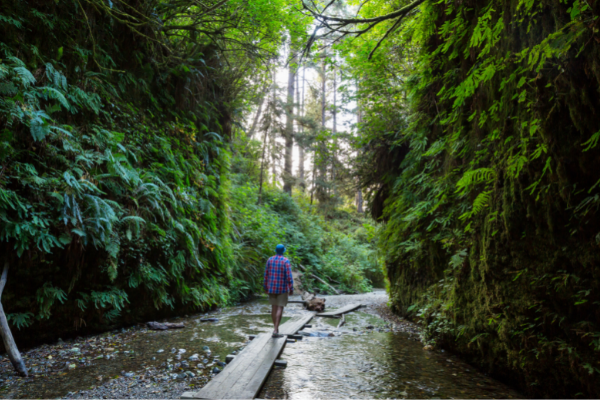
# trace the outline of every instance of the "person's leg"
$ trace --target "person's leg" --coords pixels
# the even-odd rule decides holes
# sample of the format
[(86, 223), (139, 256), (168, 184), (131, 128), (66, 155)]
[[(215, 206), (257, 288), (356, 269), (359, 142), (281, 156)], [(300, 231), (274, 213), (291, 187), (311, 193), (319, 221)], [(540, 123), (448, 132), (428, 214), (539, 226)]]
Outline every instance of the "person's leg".
[(279, 327), (282, 317), (284, 307), (282, 306), (277, 306), (276, 325), (275, 332), (277, 332), (278, 334), (279, 328)]
[(277, 333), (278, 331), (278, 326), (279, 324), (277, 320), (277, 311), (279, 307), (280, 306), (272, 305), (272, 309), (271, 313), (272, 321), (274, 325), (274, 332)]

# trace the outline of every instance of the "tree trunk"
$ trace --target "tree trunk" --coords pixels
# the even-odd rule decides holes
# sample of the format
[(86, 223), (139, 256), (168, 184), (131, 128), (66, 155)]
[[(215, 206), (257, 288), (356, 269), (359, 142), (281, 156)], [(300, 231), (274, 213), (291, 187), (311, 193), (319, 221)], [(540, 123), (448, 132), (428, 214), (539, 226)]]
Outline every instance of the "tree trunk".
[(19, 375), (26, 377), (28, 376), (27, 369), (24, 363), (11, 333), (8, 323), (1, 301), (1, 296), (6, 283), (9, 266), (9, 261), (6, 259), (0, 280), (0, 331), (5, 349), (11, 362)]
[[(304, 142), (298, 142), (299, 150), (299, 164), (298, 175), (302, 192), (304, 192), (306, 187), (304, 166), (305, 162), (305, 155)], [(297, 102), (300, 108), (299, 113), (300, 117), (304, 117), (304, 92), (305, 86), (305, 67), (303, 67), (302, 82), (302, 100), (300, 100), (300, 90), (299, 79), (296, 81), (298, 82), (297, 87)], [(303, 127), (299, 126), (299, 130), (303, 133)], [(300, 74), (297, 74), (298, 77)]]
[(250, 141), (253, 137), (259, 120), (262, 113), (262, 108), (265, 101), (265, 99), (268, 95), (267, 90), (268, 92), (268, 86), (266, 86), (261, 97), (259, 105), (251, 127), (249, 131), (248, 132), (248, 138)]
[[(357, 190), (355, 199), (356, 201), (357, 213), (364, 213), (363, 204), (364, 203), (363, 198), (362, 192), (360, 187), (360, 183), (357, 177)], [(359, 89), (359, 83), (358, 80), (356, 84), (357, 98), (357, 121), (358, 129), (362, 128), (361, 127), (362, 121), (362, 109), (360, 104)]]
[[(318, 165), (320, 185), (317, 184), (316, 172), (313, 178), (314, 190), (316, 193), (316, 197), (320, 202), (324, 202), (326, 195), (324, 184), (326, 181), (327, 170), (326, 155), (327, 148), (323, 140), (319, 144), (320, 153), (318, 156), (316, 149), (313, 159), (315, 173)], [(322, 65), (322, 83), (321, 106), (321, 124), (323, 132), (326, 128), (326, 54), (324, 51), (322, 57), (323, 58)], [(317, 158), (321, 158), (318, 161)]]
[(293, 105), (294, 101), (294, 92), (296, 73), (295, 57), (293, 57), (289, 63), (288, 74), (288, 80), (286, 106), (285, 146), (284, 166), (283, 177), (283, 190), (291, 196), (292, 192), (293, 178), (292, 172), (293, 156), (294, 132), (294, 118), (293, 113), (294, 109)]

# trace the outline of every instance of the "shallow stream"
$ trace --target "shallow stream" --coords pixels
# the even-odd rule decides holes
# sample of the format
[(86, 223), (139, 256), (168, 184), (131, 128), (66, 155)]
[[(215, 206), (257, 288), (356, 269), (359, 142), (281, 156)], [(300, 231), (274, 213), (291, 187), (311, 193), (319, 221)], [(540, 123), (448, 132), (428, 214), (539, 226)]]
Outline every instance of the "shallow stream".
[[(76, 341), (42, 346), (24, 353), (26, 360), (34, 375), (28, 379), (16, 379), (6, 357), (0, 363), (0, 398), (178, 398), (182, 392), (200, 388), (210, 379), (215, 368), (221, 368), (227, 354), (241, 350), (247, 342), (248, 335), (270, 331), (272, 327), (269, 314), (270, 307), (264, 299), (209, 314), (176, 319), (187, 326), (180, 330), (158, 331), (137, 328), (83, 338)], [(274, 368), (258, 398), (314, 398), (522, 398), (519, 393), (479, 372), (459, 359), (441, 351), (426, 351), (417, 339), (410, 324), (390, 325), (373, 313), (373, 307), (387, 302), (386, 293), (379, 291), (372, 294), (353, 296), (327, 296), (328, 311), (356, 301), (366, 304), (367, 308), (346, 315), (344, 325), (338, 329), (339, 319), (313, 318), (311, 327), (304, 330), (307, 336), (295, 343), (288, 343), (282, 355), (288, 363), (286, 368)], [(299, 304), (287, 306), (284, 319), (304, 312)], [(217, 322), (200, 322), (203, 317), (218, 318)]]

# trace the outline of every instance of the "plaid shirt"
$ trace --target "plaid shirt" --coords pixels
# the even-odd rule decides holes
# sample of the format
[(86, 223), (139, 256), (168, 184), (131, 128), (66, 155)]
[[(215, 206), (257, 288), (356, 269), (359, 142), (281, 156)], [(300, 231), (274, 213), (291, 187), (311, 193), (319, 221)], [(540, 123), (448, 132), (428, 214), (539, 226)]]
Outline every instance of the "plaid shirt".
[(293, 290), (293, 280), (290, 261), (284, 256), (277, 255), (268, 259), (266, 266), (264, 277), (264, 287), (266, 292), (270, 294), (277, 294), (288, 293)]

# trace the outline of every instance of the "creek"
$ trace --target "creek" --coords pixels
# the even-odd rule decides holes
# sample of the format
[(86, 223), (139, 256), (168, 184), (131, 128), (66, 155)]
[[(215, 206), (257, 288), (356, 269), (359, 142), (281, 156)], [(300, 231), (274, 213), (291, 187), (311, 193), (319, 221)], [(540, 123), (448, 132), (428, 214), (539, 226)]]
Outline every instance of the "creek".
[[(178, 398), (183, 392), (200, 388), (211, 378), (214, 368), (220, 368), (227, 355), (244, 349), (248, 335), (272, 331), (268, 302), (261, 299), (208, 314), (189, 316), (172, 320), (187, 325), (183, 330), (151, 331), (141, 326), (109, 332), (65, 342), (39, 346), (23, 353), (33, 376), (27, 379), (17, 378), (5, 357), (0, 362), (0, 398)], [(490, 378), (459, 359), (440, 350), (426, 351), (418, 340), (415, 326), (407, 322), (389, 323), (377, 315), (376, 310), (388, 301), (384, 290), (364, 295), (326, 296), (328, 309), (333, 309), (359, 301), (367, 307), (346, 315), (346, 324), (337, 329), (339, 319), (313, 318), (311, 327), (304, 330), (308, 336), (294, 343), (288, 343), (281, 357), (288, 362), (286, 368), (275, 367), (258, 397), (299, 399), (310, 398), (518, 398), (523, 396), (503, 384)], [(303, 311), (301, 305), (291, 304), (286, 308), (284, 320)], [(206, 315), (219, 320), (215, 322), (200, 322)]]

